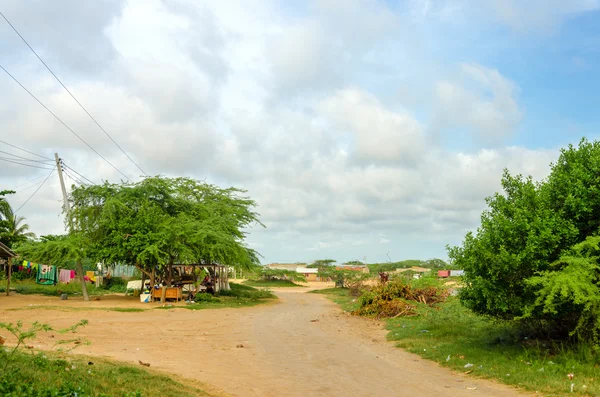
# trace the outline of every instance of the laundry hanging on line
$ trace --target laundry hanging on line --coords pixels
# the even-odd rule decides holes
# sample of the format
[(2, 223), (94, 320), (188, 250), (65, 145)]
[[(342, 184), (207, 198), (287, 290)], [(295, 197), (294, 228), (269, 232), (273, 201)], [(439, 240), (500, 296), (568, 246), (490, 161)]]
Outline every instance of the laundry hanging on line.
[(56, 266), (46, 265), (39, 265), (36, 277), (36, 283), (43, 285), (53, 285), (57, 284), (58, 280), (58, 272)]

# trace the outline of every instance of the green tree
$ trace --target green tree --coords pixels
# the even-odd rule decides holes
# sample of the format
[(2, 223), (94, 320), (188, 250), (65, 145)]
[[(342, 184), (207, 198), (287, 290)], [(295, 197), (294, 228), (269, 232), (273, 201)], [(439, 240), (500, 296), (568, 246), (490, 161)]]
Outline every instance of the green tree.
[(550, 263), (557, 259), (563, 247), (575, 237), (576, 231), (571, 224), (557, 213), (548, 208), (540, 191), (541, 187), (530, 178), (520, 176), (512, 176), (505, 170), (502, 182), (504, 194), (497, 193), (493, 196), (486, 199), (489, 208), (481, 215), (481, 224), (476, 235), (470, 232), (466, 236), (462, 246), (449, 249), (449, 255), (455, 266), (465, 270), (465, 287), (461, 291), (461, 302), (476, 312), (506, 319), (512, 319), (522, 316), (525, 308), (535, 300), (535, 291), (524, 281), (538, 273), (548, 269)]
[(89, 301), (89, 297), (85, 280), (82, 263), (84, 259), (88, 258), (91, 255), (88, 249), (89, 243), (81, 233), (73, 232), (67, 235), (55, 236), (46, 236), (40, 241), (30, 241), (24, 244), (18, 245), (16, 249), (17, 254), (32, 261), (48, 263), (58, 266), (68, 261), (76, 261), (76, 267), (82, 288), (82, 294), (85, 301)]
[(13, 192), (9, 191), (2, 191), (0, 194), (0, 241), (9, 247), (13, 247), (14, 245), (25, 241), (31, 238), (35, 238), (35, 234), (29, 231), (29, 225), (25, 222), (25, 218), (14, 213), (13, 209), (8, 202), (3, 196)]
[(319, 259), (321, 260), (316, 260), (312, 263), (307, 266), (309, 268), (319, 268), (328, 266), (332, 266), (335, 262), (336, 264), (336, 260), (332, 259)]
[(506, 170), (502, 179), (503, 192), (487, 198), (488, 209), (483, 212), (477, 233), (468, 233), (461, 246), (448, 249), (454, 266), (465, 270), (465, 286), (461, 292), (461, 302), (475, 312), (503, 319), (524, 321), (524, 324), (535, 325), (537, 331), (561, 336), (572, 335), (597, 341), (600, 318), (597, 265), (600, 220), (600, 143), (583, 139), (577, 148), (571, 145), (562, 150), (558, 161), (551, 165), (551, 173), (545, 181), (536, 184), (531, 177), (513, 176)]
[(245, 245), (246, 230), (254, 224), (262, 225), (258, 219), (258, 214), (254, 212), (255, 202), (244, 196), (245, 191), (233, 188), (224, 189), (188, 178), (150, 177), (136, 183), (108, 184), (76, 187), (71, 194), (72, 209), (69, 220), (75, 230), (79, 230), (90, 246), (90, 254), (96, 260), (111, 263), (126, 263), (137, 267), (152, 278), (156, 271), (166, 273), (169, 281), (170, 267), (173, 263), (220, 263), (247, 269), (258, 263), (259, 254)]

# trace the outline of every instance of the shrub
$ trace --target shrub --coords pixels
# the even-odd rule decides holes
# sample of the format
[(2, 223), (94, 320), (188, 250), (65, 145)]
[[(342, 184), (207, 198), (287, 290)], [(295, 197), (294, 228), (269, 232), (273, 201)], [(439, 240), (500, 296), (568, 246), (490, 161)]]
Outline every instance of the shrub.
[(468, 233), (461, 247), (449, 248), (449, 255), (455, 265), (465, 270), (465, 285), (460, 294), (461, 302), (477, 313), (508, 320), (516, 320), (543, 336), (567, 338), (573, 336), (599, 344), (600, 295), (598, 291), (598, 242), (595, 238), (600, 229), (600, 142), (591, 143), (583, 138), (578, 147), (570, 146), (562, 150), (557, 162), (551, 166), (551, 172), (547, 180), (537, 183), (530, 177), (514, 176), (505, 171), (502, 181), (503, 193), (487, 198), (488, 209), (482, 213), (481, 224), (476, 234)]
[(194, 299), (196, 303), (199, 303), (204, 302), (208, 303), (213, 302), (220, 302), (220, 299), (215, 297), (208, 293), (202, 292), (195, 295)]
[(399, 279), (383, 285), (378, 286), (364, 292), (358, 299), (360, 307), (353, 313), (358, 315), (369, 316), (380, 318), (416, 315), (419, 304), (428, 305), (433, 305), (445, 301), (448, 295), (447, 291), (442, 288), (430, 285), (416, 286)]

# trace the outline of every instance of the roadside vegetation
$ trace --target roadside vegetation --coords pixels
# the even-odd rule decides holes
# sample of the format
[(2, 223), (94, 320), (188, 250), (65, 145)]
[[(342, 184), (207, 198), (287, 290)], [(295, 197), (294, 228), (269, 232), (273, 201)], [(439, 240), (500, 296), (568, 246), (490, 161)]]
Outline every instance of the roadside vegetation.
[[(523, 332), (516, 324), (479, 315), (461, 305), (459, 297), (449, 295), (448, 287), (434, 277), (426, 277), (419, 280), (400, 278), (390, 281), (386, 286), (366, 287), (359, 296), (353, 296), (349, 288), (334, 288), (311, 291), (311, 293), (322, 294), (338, 304), (342, 309), (355, 315), (381, 319), (389, 330), (388, 339), (395, 342), (397, 346), (459, 372), (479, 377), (495, 379), (507, 384), (542, 393), (548, 396), (561, 396), (571, 392), (571, 384), (573, 384), (573, 395), (592, 396), (600, 395), (600, 380), (597, 375), (599, 362), (590, 345), (576, 344), (565, 341), (546, 341), (534, 339)], [(421, 296), (425, 298), (427, 303), (423, 303)], [(573, 373), (573, 379), (568, 378)]]
[(268, 288), (275, 287), (279, 288), (284, 287), (305, 287), (290, 280), (245, 280), (243, 284), (254, 287), (259, 287)]
[(168, 309), (177, 308), (193, 310), (225, 308), (234, 308), (254, 306), (271, 302), (278, 298), (268, 289), (260, 289), (241, 284), (234, 283), (230, 283), (231, 290), (220, 291), (218, 295), (213, 295), (206, 293), (200, 293), (195, 296), (195, 303), (183, 305), (165, 305), (157, 308), (160, 309)]
[[(63, 353), (86, 343), (84, 339), (71, 336), (80, 327), (88, 324), (84, 319), (79, 323), (64, 330), (55, 330), (48, 324), (35, 323), (26, 329), (22, 323), (0, 323), (0, 332), (13, 336), (11, 340), (0, 336), (0, 395), (7, 397), (64, 397), (68, 396), (87, 397), (117, 397), (167, 396), (173, 395), (190, 397), (215, 395), (204, 391), (201, 385), (180, 381), (172, 376), (163, 375), (150, 370), (145, 366), (135, 367), (98, 358), (66, 355)], [(45, 352), (36, 351), (28, 344), (42, 333), (50, 333), (57, 336), (58, 341), (53, 351)], [(60, 334), (68, 335), (67, 339), (60, 338)], [(7, 346), (10, 341), (13, 345)]]
[[(11, 283), (11, 289), (20, 294), (27, 295), (34, 294), (50, 296), (59, 296), (64, 293), (70, 296), (82, 296), (81, 284), (74, 282), (68, 284), (46, 285), (36, 284), (34, 276), (33, 278), (13, 279)], [(120, 278), (114, 277), (110, 279), (108, 286), (104, 287), (97, 287), (92, 283), (87, 283), (87, 291), (90, 296), (95, 296), (114, 293), (125, 293), (126, 289), (126, 281)], [(0, 293), (5, 292), (7, 283), (6, 279), (0, 281)]]
[(250, 273), (249, 279), (243, 282), (243, 284), (254, 287), (263, 287), (267, 288), (272, 287), (302, 287), (302, 285), (296, 284), (306, 282), (304, 275), (290, 270), (272, 269), (264, 267), (255, 267), (253, 272)]

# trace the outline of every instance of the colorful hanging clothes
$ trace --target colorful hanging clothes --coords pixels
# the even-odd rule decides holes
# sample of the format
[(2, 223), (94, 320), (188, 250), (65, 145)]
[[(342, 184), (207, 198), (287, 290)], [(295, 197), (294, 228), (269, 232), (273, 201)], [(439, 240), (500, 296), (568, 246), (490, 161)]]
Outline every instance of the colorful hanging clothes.
[(59, 276), (58, 278), (60, 283), (66, 283), (68, 284), (71, 280), (71, 271), (69, 270), (64, 269), (60, 269)]
[(94, 282), (96, 281), (95, 276), (95, 272), (93, 271), (88, 271), (87, 270), (86, 275), (90, 281)]
[(39, 265), (36, 278), (36, 283), (44, 285), (53, 285), (57, 284), (58, 280), (58, 272), (56, 266), (46, 265)]

